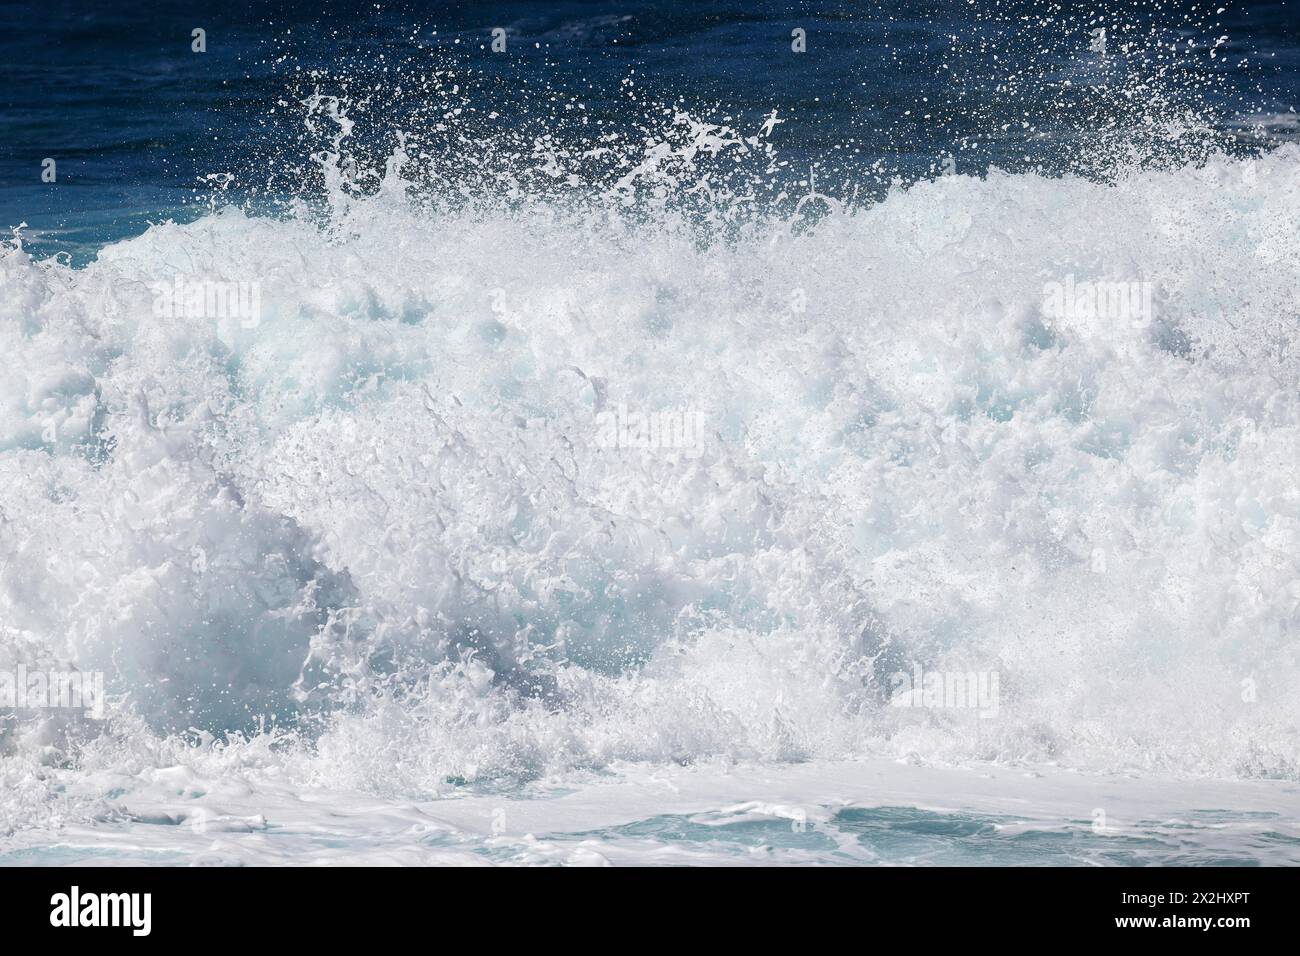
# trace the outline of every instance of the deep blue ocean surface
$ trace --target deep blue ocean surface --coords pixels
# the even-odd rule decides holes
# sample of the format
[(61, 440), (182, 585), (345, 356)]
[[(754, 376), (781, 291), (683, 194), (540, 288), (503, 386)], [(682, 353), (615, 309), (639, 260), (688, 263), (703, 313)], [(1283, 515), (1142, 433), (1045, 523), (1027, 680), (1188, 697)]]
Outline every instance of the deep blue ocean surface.
[[(419, 80), (436, 71), (455, 73), (479, 122), (580, 143), (594, 132), (644, 120), (639, 103), (676, 105), (739, 126), (776, 114), (775, 136), (791, 176), (819, 169), (825, 193), (866, 196), (897, 175), (908, 180), (942, 170), (1028, 169), (1097, 171), (1112, 161), (1108, 130), (1133, 139), (1147, 115), (1191, 113), (1210, 130), (1141, 144), (1142, 155), (1195, 153), (1257, 140), (1261, 131), (1294, 136), (1294, 125), (1278, 124), (1300, 91), (1300, 17), (1289, 3), (1216, 4), (956, 2), (905, 0), (835, 4), (806, 2), (563, 2), (208, 4), (179, 0), (117, 5), (79, 0), (59, 4), (0, 3), (0, 222), (7, 230), (26, 221), (33, 253), (69, 252), (79, 261), (101, 243), (140, 232), (149, 221), (196, 215), (219, 183), (228, 199), (293, 195), (311, 175), (310, 142), (295, 104), (313, 90), (352, 94), (357, 140), (386, 155), (396, 130), (429, 123), (430, 89)], [(474, 150), (445, 131), (430, 144), (454, 157)], [(55, 183), (41, 181), (44, 159), (58, 163)], [(506, 50), (491, 50), (493, 28), (506, 30)], [(563, 103), (582, 103), (584, 124), (578, 127)], [(194, 29), (204, 29), (205, 52), (194, 52)], [(804, 53), (793, 51), (795, 29), (805, 30)], [(465, 115), (461, 121), (471, 138), (479, 132)]]

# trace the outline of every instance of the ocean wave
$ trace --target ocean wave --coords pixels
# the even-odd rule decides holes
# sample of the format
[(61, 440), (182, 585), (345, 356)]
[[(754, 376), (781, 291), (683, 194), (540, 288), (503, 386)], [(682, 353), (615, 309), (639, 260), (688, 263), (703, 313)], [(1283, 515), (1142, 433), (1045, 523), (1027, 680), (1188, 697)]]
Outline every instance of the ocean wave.
[[(645, 762), (905, 756), (929, 761), (1040, 761), (1076, 768), (1296, 779), (1300, 604), (1300, 371), (1292, 345), (1300, 297), (1300, 149), (1286, 145), (1264, 156), (1129, 173), (1107, 183), (999, 172), (918, 182), (869, 205), (822, 203), (815, 220), (756, 214), (713, 236), (690, 213), (549, 202), (514, 208), (432, 208), (402, 176), (400, 156), (370, 194), (348, 192), (335, 154), (332, 214), (265, 217), (228, 207), (106, 246), (86, 268), (33, 258), (14, 240), (0, 263), (0, 664), (103, 672), (111, 718), (5, 721), (0, 742), (14, 767), (241, 759), (313, 782), (399, 795)], [(996, 712), (898, 705), (897, 677), (921, 673), (997, 675)], [(1152, 304), (1141, 322), (1051, 310), (1050, 288), (1140, 283)], [(213, 290), (233, 296), (214, 314)]]

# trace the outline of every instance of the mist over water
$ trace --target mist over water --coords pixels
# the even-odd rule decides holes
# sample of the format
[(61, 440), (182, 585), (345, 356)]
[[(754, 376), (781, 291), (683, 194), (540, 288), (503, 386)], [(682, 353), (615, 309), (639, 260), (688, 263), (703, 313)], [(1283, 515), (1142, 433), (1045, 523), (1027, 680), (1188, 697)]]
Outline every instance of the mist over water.
[[(62, 233), (56, 208), (0, 247), (0, 667), (103, 673), (109, 716), (10, 708), (0, 720), (0, 831), (156, 823), (133, 799), (182, 824), (217, 800), (234, 832), (294, 787), (402, 801), (523, 793), (696, 768), (789, 767), (884, 759), (937, 768), (1006, 767), (1222, 781), (1300, 781), (1300, 360), (1300, 157), (1276, 65), (1243, 85), (1248, 40), (1296, 56), (1284, 30), (1220, 38), (1222, 20), (1145, 6), (1131, 14), (981, 5), (970, 30), (911, 7), (809, 21), (808, 52), (789, 49), (796, 17), (768, 37), (740, 14), (702, 21), (649, 4), (627, 15), (506, 18), (508, 52), (492, 55), (490, 25), (438, 27), (398, 11), (355, 19), (323, 48), (267, 24), (230, 77), (247, 85), (239, 150), (214, 152), (173, 208), (126, 190), (125, 219)], [(753, 44), (783, 63), (874, 38), (904, 39), (895, 84), (850, 73), (843, 52), (775, 98), (726, 70)], [(899, 697), (900, 680), (974, 674), (980, 707)], [(1133, 291), (1122, 315), (1050, 304), (1065, 285)], [(600, 839), (692, 841), (666, 822)], [(687, 44), (705, 80), (671, 97)], [(874, 822), (835, 817), (848, 842)], [(748, 83), (744, 103), (706, 97)], [(1107, 52), (1088, 46), (1104, 20)]]

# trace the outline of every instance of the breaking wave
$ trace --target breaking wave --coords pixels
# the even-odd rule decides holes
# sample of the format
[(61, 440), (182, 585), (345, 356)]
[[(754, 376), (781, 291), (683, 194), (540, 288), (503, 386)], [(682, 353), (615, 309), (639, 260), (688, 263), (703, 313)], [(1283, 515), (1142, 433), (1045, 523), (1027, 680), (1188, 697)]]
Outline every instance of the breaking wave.
[[(347, 117), (338, 100), (315, 98), (307, 108), (333, 139), (317, 159), (327, 201), (273, 216), (227, 205), (107, 246), (85, 268), (30, 256), (18, 235), (0, 256), (0, 665), (102, 671), (111, 703), (108, 720), (11, 713), (0, 729), (12, 806), (43, 799), (52, 778), (31, 768), (79, 766), (126, 774), (180, 762), (248, 763), (317, 783), (407, 796), (644, 762), (777, 761), (886, 755), (941, 762), (1035, 761), (1077, 768), (1296, 778), (1299, 771), (1300, 368), (1292, 346), (1300, 299), (1300, 148), (1087, 178), (992, 171), (891, 186), (879, 202), (839, 202), (806, 180), (780, 213), (747, 205), (742, 190), (701, 191), (703, 163), (772, 161), (763, 136), (675, 115), (665, 133), (588, 201), (434, 201), (403, 146), (366, 178), (346, 157)], [(898, 707), (892, 677), (917, 671), (997, 674), (997, 719), (968, 710)], [(1066, 281), (1145, 283), (1150, 321), (1111, 322), (1052, 313), (1043, 290)], [(214, 315), (210, 288), (225, 283), (256, 296)], [(204, 282), (196, 310), (179, 301)]]

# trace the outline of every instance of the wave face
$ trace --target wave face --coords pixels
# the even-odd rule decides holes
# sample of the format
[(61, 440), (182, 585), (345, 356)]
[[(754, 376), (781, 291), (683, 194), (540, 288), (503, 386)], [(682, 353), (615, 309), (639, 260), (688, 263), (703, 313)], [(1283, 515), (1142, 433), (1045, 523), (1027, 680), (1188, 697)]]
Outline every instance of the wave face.
[[(48, 767), (112, 768), (108, 779), (178, 763), (257, 766), (296, 779), (393, 795), (431, 795), (458, 784), (495, 786), (639, 762), (772, 761), (898, 756), (941, 762), (1014, 761), (1224, 777), (1300, 777), (1300, 573), (1300, 368), (1292, 345), (1300, 291), (1300, 149), (1286, 145), (1265, 156), (1122, 174), (1110, 183), (1030, 174), (938, 177), (855, 209), (820, 200), (816, 224), (755, 214), (722, 237), (702, 238), (694, 217), (550, 203), (488, 209), (434, 207), (414, 197), (395, 156), (380, 187), (365, 195), (343, 191), (336, 153), (331, 213), (261, 218), (230, 207), (106, 246), (86, 268), (33, 258), (15, 241), (0, 263), (0, 665), (102, 671), (110, 704), (107, 721), (57, 716), (0, 723), (13, 814), (44, 799)], [(1142, 282), (1150, 292), (1149, 321), (1107, 321), (1052, 309), (1046, 289), (1070, 283)], [(899, 707), (897, 676), (991, 674), (998, 694), (991, 708)], [(164, 291), (197, 281), (238, 283), (247, 310), (159, 313)]]

